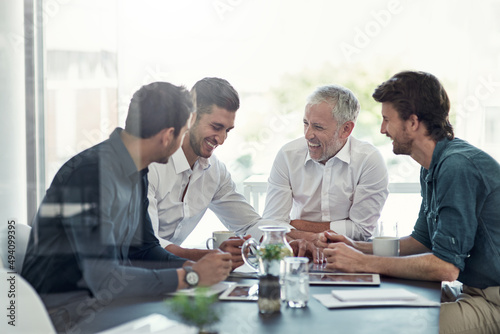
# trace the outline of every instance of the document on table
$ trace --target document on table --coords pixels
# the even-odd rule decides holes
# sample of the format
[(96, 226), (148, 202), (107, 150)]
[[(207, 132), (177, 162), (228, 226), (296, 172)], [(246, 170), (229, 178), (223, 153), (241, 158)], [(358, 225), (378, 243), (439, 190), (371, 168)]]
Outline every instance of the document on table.
[(143, 317), (98, 333), (101, 334), (113, 334), (132, 333), (136, 334), (159, 333), (165, 333), (166, 331), (181, 334), (194, 334), (198, 333), (198, 329), (195, 327), (188, 326), (176, 321), (169, 319), (163, 315), (154, 313), (148, 316)]
[[(224, 292), (226, 290), (236, 284), (236, 282), (223, 281), (209, 287), (206, 293), (207, 296), (210, 296)], [(184, 289), (168, 294), (171, 295), (182, 295), (195, 296), (196, 288), (191, 288), (189, 289)]]
[(250, 266), (245, 263), (237, 268), (231, 272), (229, 276), (231, 277), (246, 278), (255, 278), (259, 277), (257, 272), (254, 268)]
[(348, 290), (332, 290), (332, 293), (328, 294), (318, 294), (312, 296), (315, 298), (328, 308), (370, 307), (379, 306), (416, 306), (439, 307), (441, 302), (429, 300), (419, 295), (404, 289), (350, 289)]
[(416, 300), (419, 296), (414, 293), (404, 289), (350, 289), (348, 290), (332, 290), (332, 295), (336, 298), (343, 302), (357, 302), (382, 301), (386, 301), (390, 300), (397, 301), (403, 301)]

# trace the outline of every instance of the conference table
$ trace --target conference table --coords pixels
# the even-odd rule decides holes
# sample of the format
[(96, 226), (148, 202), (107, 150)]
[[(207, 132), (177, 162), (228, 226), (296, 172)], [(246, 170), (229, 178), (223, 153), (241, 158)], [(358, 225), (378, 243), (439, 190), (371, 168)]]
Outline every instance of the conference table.
[[(329, 309), (312, 296), (316, 294), (329, 294), (333, 287), (324, 285), (318, 286), (310, 286), (311, 297), (307, 307), (302, 309), (289, 309), (283, 302), (281, 312), (264, 316), (259, 314), (257, 303), (249, 301), (218, 301), (217, 305), (221, 312), (221, 319), (214, 327), (220, 334), (227, 333), (274, 333), (381, 333), (401, 333), (414, 334), (421, 333), (430, 334), (439, 332), (439, 307), (387, 306)], [(162, 315), (175, 321), (181, 322), (180, 318), (171, 312), (165, 303), (166, 296), (159, 296), (154, 298), (140, 298), (117, 300), (110, 303), (103, 308), (96, 310), (92, 316), (79, 324), (75, 332), (82, 333), (95, 333), (112, 329), (137, 319), (157, 314)], [(417, 294), (431, 301), (439, 302), (441, 283), (437, 282), (422, 281), (399, 279), (382, 276), (380, 286), (355, 287), (365, 289), (393, 289), (401, 288)], [(228, 280), (244, 284), (257, 283), (256, 279), (229, 276)], [(349, 289), (349, 286), (336, 286), (335, 289)], [(179, 333), (175, 331), (165, 330), (164, 333)]]

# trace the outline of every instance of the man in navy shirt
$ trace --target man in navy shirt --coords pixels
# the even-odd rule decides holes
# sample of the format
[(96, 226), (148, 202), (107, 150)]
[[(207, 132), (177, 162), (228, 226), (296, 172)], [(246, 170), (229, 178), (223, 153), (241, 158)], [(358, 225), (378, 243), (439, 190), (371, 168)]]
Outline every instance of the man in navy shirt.
[(154, 235), (147, 209), (148, 165), (153, 162), (167, 163), (168, 159), (179, 147), (188, 125), (193, 109), (192, 98), (186, 89), (163, 82), (157, 82), (143, 87), (134, 94), (130, 104), (125, 129), (117, 128), (107, 140), (79, 154), (66, 162), (56, 175), (44, 199), (34, 220), (22, 274), (41, 296), (58, 331), (63, 331), (73, 328), (80, 321), (91, 321), (85, 318), (87, 307), (97, 308), (96, 303), (105, 305), (116, 298), (157, 296), (183, 288), (199, 285), (212, 285), (226, 278), (231, 269), (231, 257), (229, 253), (213, 252), (195, 263), (176, 256), (163, 249)]
[(489, 155), (464, 141), (454, 137), (453, 129), (448, 118), (450, 106), (448, 96), (439, 81), (431, 74), (420, 72), (400, 72), (379, 86), (373, 94), (375, 100), (382, 103), (382, 120), (381, 132), (393, 140), (393, 150), (395, 154), (409, 155), (422, 166), (420, 177), (422, 204), (412, 235), (400, 239), (400, 257), (373, 257), (371, 242), (358, 242), (331, 232), (325, 232), (322, 241), (329, 247), (324, 251), (328, 268), (352, 272), (370, 272), (405, 278), (440, 281), (458, 281), (464, 284), (462, 291), (443, 300), (440, 315), (440, 333), (500, 333), (500, 165)]

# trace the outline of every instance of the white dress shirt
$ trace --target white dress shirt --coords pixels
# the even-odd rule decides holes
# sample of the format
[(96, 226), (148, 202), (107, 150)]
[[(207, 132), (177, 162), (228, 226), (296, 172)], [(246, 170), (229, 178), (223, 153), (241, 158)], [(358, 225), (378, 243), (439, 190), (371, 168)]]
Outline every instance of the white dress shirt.
[[(155, 233), (163, 247), (173, 243), (179, 245), (183, 242), (199, 223), (208, 208), (212, 210), (226, 227), (237, 234), (250, 234), (254, 237), (258, 237), (262, 234), (256, 227), (261, 225), (260, 216), (246, 200), (244, 196), (236, 192), (235, 185), (225, 165), (213, 155), (208, 159), (198, 158), (192, 171), (181, 147), (169, 159), (167, 164), (152, 163), (149, 167), (148, 179), (149, 183), (148, 195), (149, 203), (149, 212)], [(188, 187), (183, 200), (181, 200), (187, 185)]]
[(330, 229), (356, 240), (366, 240), (373, 234), (382, 209), (388, 195), (388, 175), (385, 163), (379, 151), (371, 144), (357, 140), (351, 136), (341, 150), (324, 165), (315, 161), (310, 158), (306, 141), (304, 137), (295, 140), (283, 146), (276, 157), (269, 177), (265, 208), (263, 218), (288, 222), (295, 219), (299, 219), (317, 222), (330, 222)]

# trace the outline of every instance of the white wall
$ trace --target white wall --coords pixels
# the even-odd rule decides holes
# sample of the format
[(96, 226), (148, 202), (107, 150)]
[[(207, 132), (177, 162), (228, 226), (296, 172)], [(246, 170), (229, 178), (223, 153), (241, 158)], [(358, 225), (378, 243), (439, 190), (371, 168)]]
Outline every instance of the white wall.
[(26, 141), (25, 118), (24, 28), (23, 23), (23, 1), (15, 0), (1, 0), (0, 5), (0, 146), (0, 227), (4, 227), (9, 219), (16, 219), (18, 223), (27, 223), (26, 194), (27, 189), (26, 178)]

